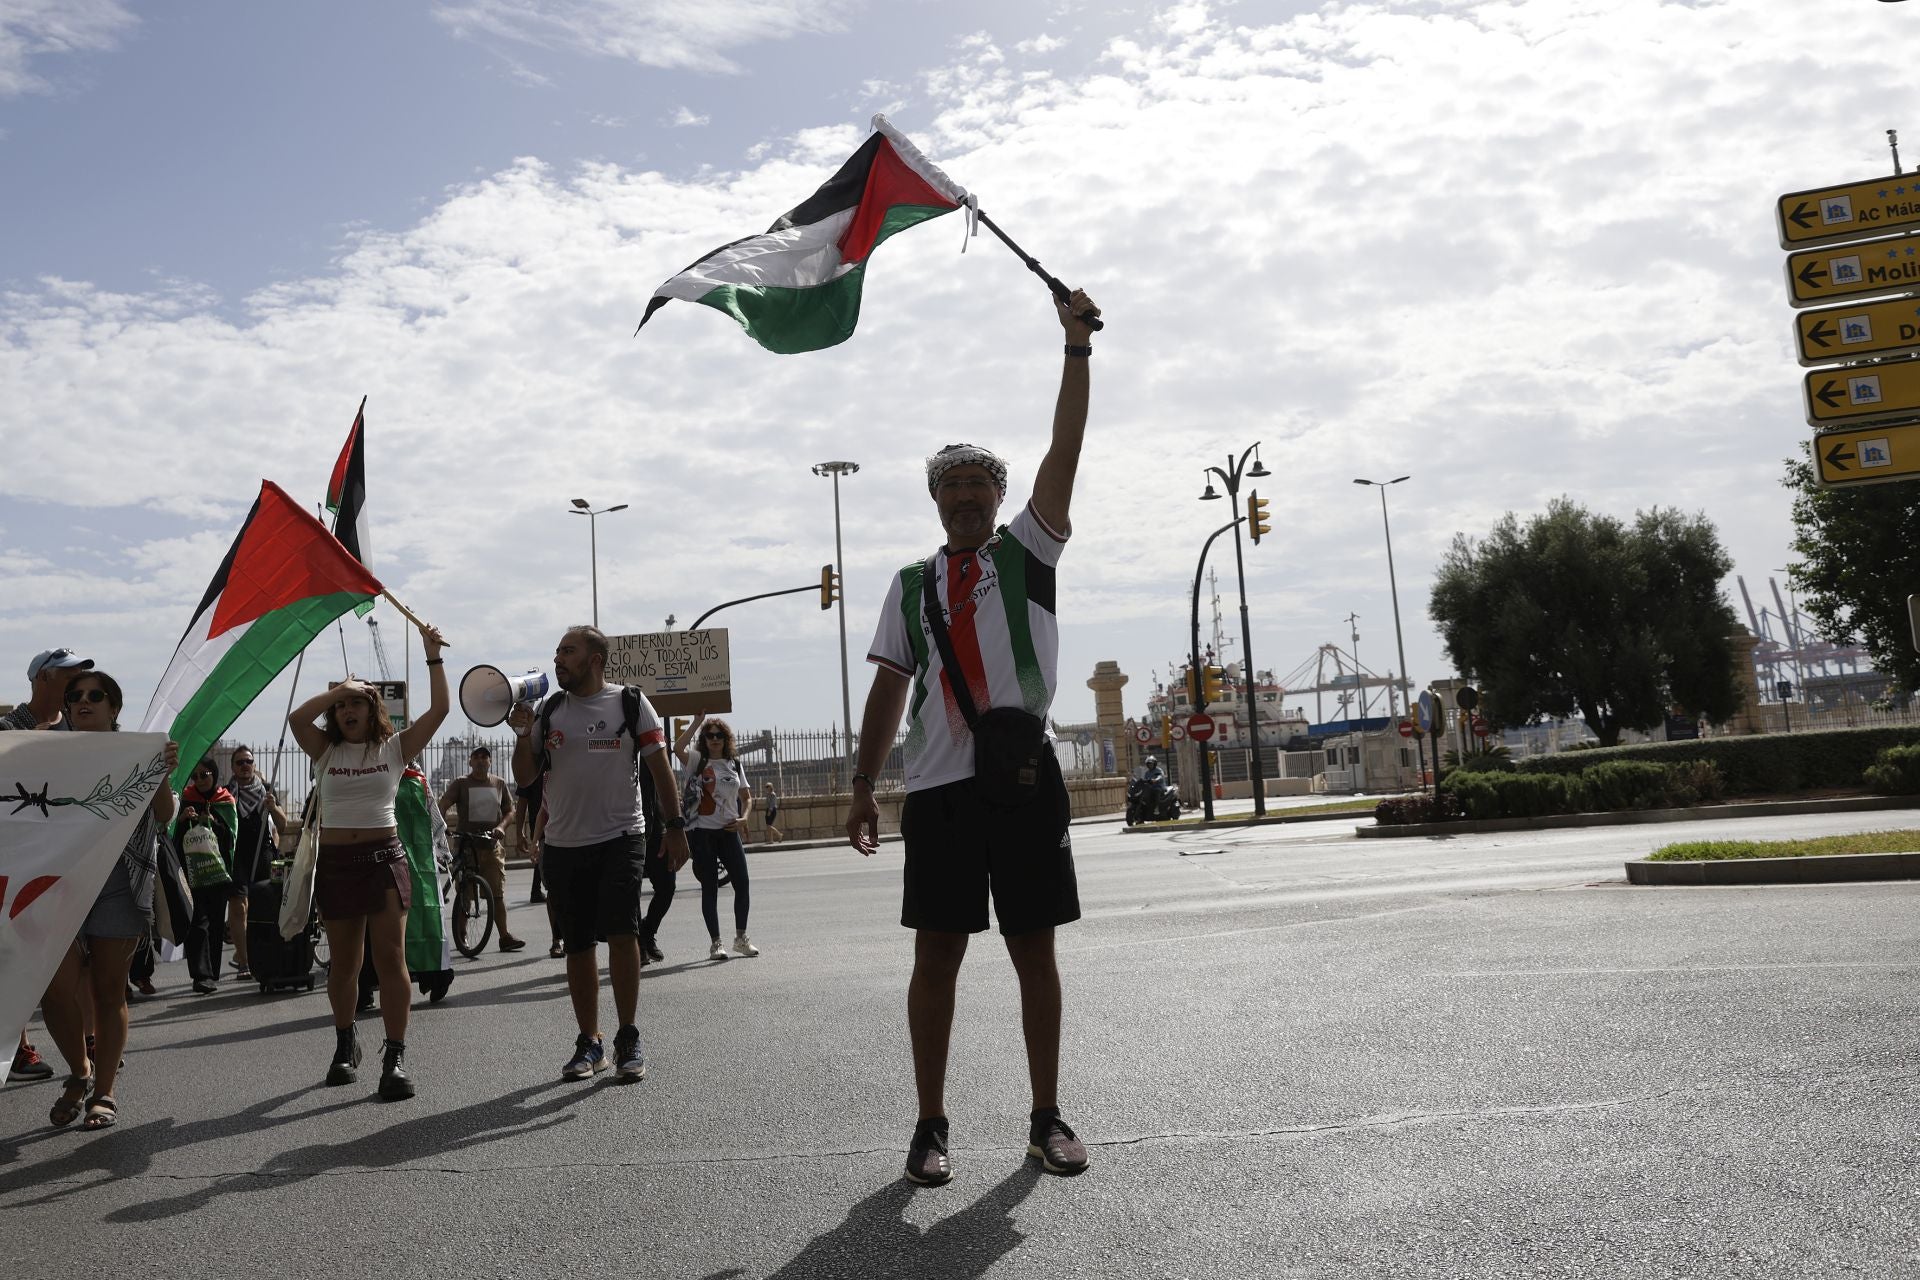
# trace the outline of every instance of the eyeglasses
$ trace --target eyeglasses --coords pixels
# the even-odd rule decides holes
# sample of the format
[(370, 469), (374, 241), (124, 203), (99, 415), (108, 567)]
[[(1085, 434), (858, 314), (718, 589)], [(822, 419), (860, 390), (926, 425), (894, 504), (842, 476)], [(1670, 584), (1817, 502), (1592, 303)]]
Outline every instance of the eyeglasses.
[(703, 735), (704, 738), (709, 739), (723, 740), (725, 736), (724, 732), (715, 730), (708, 730)]
[(68, 690), (65, 696), (65, 702), (70, 705), (75, 704), (84, 700), (90, 703), (97, 704), (105, 701), (107, 697), (105, 691), (98, 688)]
[(232, 765), (236, 768), (250, 768), (254, 763), (252, 759), (248, 758), (233, 758)]

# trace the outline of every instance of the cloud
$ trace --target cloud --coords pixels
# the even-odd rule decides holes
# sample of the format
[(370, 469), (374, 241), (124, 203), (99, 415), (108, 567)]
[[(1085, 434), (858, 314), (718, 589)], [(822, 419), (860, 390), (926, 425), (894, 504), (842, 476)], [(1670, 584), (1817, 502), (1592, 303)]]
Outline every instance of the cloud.
[[(968, 47), (916, 77), (913, 114), (896, 120), (1025, 247), (1108, 310), (1094, 358), (1094, 408), (1061, 578), (1061, 720), (1088, 713), (1083, 674), (1107, 657), (1135, 675), (1128, 706), (1169, 654), (1184, 649), (1195, 556), (1226, 504), (1198, 504), (1202, 470), (1261, 440), (1276, 534), (1245, 554), (1257, 664), (1285, 672), (1361, 616), (1363, 663), (1393, 666), (1378, 499), (1349, 481), (1412, 473), (1390, 496), (1403, 623), (1416, 677), (1444, 673), (1423, 587), (1450, 537), (1564, 495), (1613, 514), (1659, 503), (1708, 512), (1749, 574), (1787, 562), (1788, 523), (1778, 464), (1805, 436), (1771, 209), (1774, 194), (1882, 172), (1880, 134), (1858, 125), (1907, 74), (1889, 19), (1864, 5), (1865, 30), (1810, 27), (1790, 7), (1577, 0), (1550, 4), (1393, 0), (1250, 25), (1247, 9), (1186, 6), (1107, 44), (1090, 74), (1033, 82)], [(644, 299), (672, 271), (798, 203), (858, 144), (861, 126), (825, 119), (768, 140), (737, 167), (674, 175), (601, 163), (560, 171), (530, 157), (449, 193), (415, 226), (357, 233), (328, 272), (258, 290), (231, 320), (187, 284), (117, 295), (68, 278), (0, 293), (0, 384), (78, 458), (125, 459), (106, 484), (56, 492), (32, 468), (0, 467), (0, 511), (13, 553), (0, 562), (0, 629), (20, 648), (42, 635), (171, 636), (263, 474), (312, 500), (361, 393), (368, 393), (376, 572), (476, 660), (538, 662), (589, 597), (586, 531), (564, 513), (569, 497), (634, 504), (597, 526), (602, 621), (621, 631), (692, 617), (723, 598), (803, 585), (832, 554), (832, 496), (807, 464), (852, 457), (864, 470), (841, 484), (850, 631), (856, 659), (891, 572), (938, 539), (919, 474), (921, 456), (947, 439), (980, 439), (1011, 456), (1019, 502), (1045, 446), (1059, 364), (1059, 332), (1041, 284), (988, 237), (959, 255), (957, 217), (888, 240), (870, 270), (861, 330), (843, 347), (799, 358), (764, 355), (715, 311), (675, 302), (634, 338)], [(744, 720), (818, 725), (839, 717), (833, 618), (789, 600), (730, 613)], [(108, 510), (143, 512), (171, 528), (70, 572), (32, 537)], [(1238, 635), (1227, 539), (1215, 544), (1227, 636)], [(130, 648), (113, 660), (148, 687), (165, 654)]]
[(1070, 43), (1064, 39), (1045, 34), (1028, 40), (1017, 42), (1014, 47), (1017, 52), (1027, 55), (1044, 55), (1058, 50)]
[(666, 122), (672, 127), (697, 127), (707, 125), (710, 121), (710, 115), (697, 114), (683, 104), (674, 111)]
[(0, 98), (48, 90), (49, 84), (28, 65), (36, 58), (111, 50), (117, 46), (121, 37), (139, 21), (120, 0), (0, 0)]
[(462, 38), (497, 37), (543, 48), (610, 57), (659, 68), (680, 68), (717, 72), (739, 71), (725, 52), (750, 44), (840, 30), (854, 0), (705, 0), (688, 4), (675, 0), (443, 0), (434, 7), (434, 16)]

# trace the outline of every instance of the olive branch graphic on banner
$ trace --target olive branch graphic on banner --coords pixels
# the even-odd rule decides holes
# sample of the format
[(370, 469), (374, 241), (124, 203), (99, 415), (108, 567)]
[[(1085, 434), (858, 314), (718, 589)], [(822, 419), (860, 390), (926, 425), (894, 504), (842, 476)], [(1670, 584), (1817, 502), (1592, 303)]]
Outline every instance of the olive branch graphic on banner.
[(145, 765), (135, 769), (124, 781), (116, 785), (111, 774), (101, 777), (85, 797), (49, 797), (50, 783), (42, 783), (38, 791), (29, 791), (23, 782), (14, 782), (12, 795), (0, 794), (0, 803), (13, 803), (12, 816), (37, 807), (43, 816), (50, 817), (52, 807), (78, 807), (103, 820), (131, 813), (147, 801), (158, 784), (163, 783), (169, 773), (162, 753), (157, 753)]

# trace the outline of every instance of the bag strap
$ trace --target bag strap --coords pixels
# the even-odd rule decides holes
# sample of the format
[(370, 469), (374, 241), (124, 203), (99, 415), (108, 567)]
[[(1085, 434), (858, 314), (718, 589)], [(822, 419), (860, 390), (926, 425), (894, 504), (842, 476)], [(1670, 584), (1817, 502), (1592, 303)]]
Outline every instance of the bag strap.
[(970, 730), (977, 729), (979, 718), (964, 671), (957, 661), (942, 609), (935, 599), (938, 589), (936, 572), (938, 555), (937, 551), (923, 563), (922, 596), (923, 612), (941, 658), (943, 674), (954, 693), (957, 705)]

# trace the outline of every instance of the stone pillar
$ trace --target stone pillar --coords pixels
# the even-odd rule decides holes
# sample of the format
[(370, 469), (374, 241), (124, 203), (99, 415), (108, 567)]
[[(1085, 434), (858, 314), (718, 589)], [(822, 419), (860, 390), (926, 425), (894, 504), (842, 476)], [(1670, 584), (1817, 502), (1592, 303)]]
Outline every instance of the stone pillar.
[(1728, 734), (1759, 734), (1767, 731), (1760, 709), (1761, 697), (1753, 657), (1762, 640), (1742, 626), (1729, 637), (1735, 668), (1735, 679), (1740, 698), (1739, 708), (1723, 728)]
[(1096, 662), (1094, 675), (1087, 681), (1087, 686), (1095, 692), (1096, 733), (1099, 738), (1114, 740), (1116, 761), (1123, 776), (1129, 774), (1138, 760), (1138, 745), (1126, 734), (1121, 690), (1130, 678), (1121, 672), (1115, 659)]

